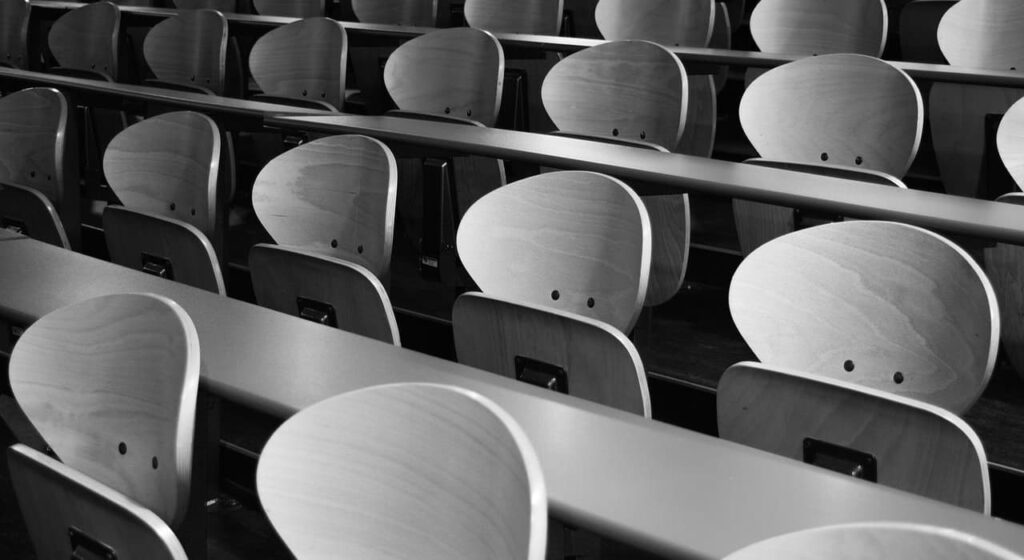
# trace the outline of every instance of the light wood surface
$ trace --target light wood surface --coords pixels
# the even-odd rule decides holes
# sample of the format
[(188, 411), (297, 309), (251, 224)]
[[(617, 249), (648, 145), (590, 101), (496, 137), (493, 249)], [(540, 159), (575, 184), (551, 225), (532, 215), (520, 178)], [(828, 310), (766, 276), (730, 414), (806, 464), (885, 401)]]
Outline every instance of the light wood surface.
[(302, 100), (325, 101), (338, 110), (342, 108), (345, 96), (348, 43), (342, 23), (323, 17), (317, 17), (298, 21), (272, 30), (259, 38), (253, 46), (249, 58), (249, 67), (253, 78), (261, 90), (268, 95)]
[(1024, 103), (1018, 101), (1006, 111), (1000, 123), (996, 137), (996, 143), (1000, 158), (1007, 170), (1018, 186), (1023, 190), (1024, 180)]
[(875, 461), (877, 483), (911, 492), (987, 514), (990, 510), (990, 488), (987, 459), (982, 444), (970, 426), (948, 410), (885, 392), (783, 368), (774, 368), (751, 362), (744, 362), (732, 366), (724, 373), (718, 385), (717, 400), (719, 437), (804, 462), (808, 438), (870, 455)]
[(256, 300), (262, 306), (293, 315), (300, 314), (300, 304), (296, 301), (301, 298), (327, 304), (333, 309), (338, 328), (399, 346), (400, 338), (395, 316), (387, 293), (380, 280), (363, 266), (347, 261), (295, 248), (258, 244), (250, 250), (249, 263)]
[(29, 0), (2, 0), (0, 4), (0, 65), (6, 65), (18, 68), (28, 68), (28, 57), (27, 52), (29, 15), (30, 5)]
[(961, 0), (945, 12), (938, 26), (937, 35), (940, 48), (950, 65), (1003, 70), (1024, 70), (1024, 37), (1018, 32), (1024, 24), (1024, 4), (1013, 0)]
[(120, 13), (116, 5), (109, 2), (96, 2), (69, 12), (54, 22), (47, 37), (50, 50), (61, 67), (100, 73), (116, 81), (118, 74), (118, 45), (120, 25)]
[(363, 136), (350, 135), (326, 137), (302, 145), (286, 152), (269, 162), (258, 175), (253, 187), (253, 207), (262, 224), (278, 244), (300, 247), (319, 253), (361, 264), (380, 278), (389, 270), (393, 237), (397, 191), (397, 173), (395, 157), (382, 142)]
[(885, 62), (862, 55), (835, 54), (807, 58), (772, 70), (756, 79), (745, 91), (739, 107), (740, 120), (746, 135), (762, 158), (861, 167), (902, 177), (913, 161), (920, 143), (924, 118), (921, 95), (913, 81), (903, 72)]
[(384, 69), (384, 82), (388, 92), (401, 110), (469, 118), (491, 127), (495, 122), (501, 102), (502, 85), (504, 78), (504, 56), (500, 43), (489, 33), (475, 29), (455, 28), (434, 31), (406, 42), (391, 54)]
[(673, 151), (680, 153), (711, 158), (717, 131), (717, 119), (718, 115), (717, 96), (715, 81), (716, 76), (708, 75), (696, 75), (687, 77), (687, 109), (682, 134)]
[(853, 53), (879, 57), (885, 46), (888, 29), (888, 15), (884, 0), (852, 0), (832, 1), (810, 0), (760, 0), (750, 14), (750, 31), (760, 51), (768, 52), (810, 54)]
[[(1024, 247), (997, 242), (993, 247), (986, 247), (984, 254), (985, 270), (991, 282), (999, 303), (1001, 326), (1001, 338), (1003, 350), (1018, 374), (1024, 379), (1024, 301)], [(1024, 193), (1016, 192), (1002, 195), (997, 201), (1008, 204), (1024, 205)]]
[(437, 0), (352, 0), (352, 9), (360, 22), (411, 26), (432, 27), (436, 26), (436, 18), (438, 6)]
[(647, 417), (652, 414), (645, 370), (637, 350), (622, 332), (604, 323), (576, 314), (533, 305), (518, 303), (474, 292), (464, 294), (457, 299), (452, 311), (452, 323), (456, 352), (460, 363), (516, 379), (517, 359), (524, 358), (541, 362), (561, 369), (566, 375), (567, 393), (576, 397)]
[(11, 227), (16, 222), (20, 232), (37, 240), (67, 249), (71, 248), (66, 232), (52, 202), (39, 192), (33, 189), (0, 183), (0, 226)]
[(217, 255), (209, 239), (196, 227), (180, 220), (117, 206), (106, 206), (103, 216), (103, 229), (111, 262), (137, 270), (142, 270), (147, 258), (165, 259), (170, 265), (170, 279), (222, 295), (227, 295)]
[(651, 260), (651, 230), (648, 216), (638, 196), (619, 180), (591, 172), (565, 171), (543, 174), (512, 183), (481, 198), (464, 216), (457, 234), (458, 253), (469, 274), (485, 294), (576, 313), (603, 321), (625, 332), (630, 330), (638, 317), (646, 292)]
[(897, 558), (909, 560), (1021, 560), (1020, 555), (977, 536), (945, 527), (889, 522), (878, 522), (844, 525), (826, 526), (778, 536), (750, 546), (727, 556), (725, 560), (766, 560), (776, 558), (785, 558), (793, 560), (808, 560), (826, 557), (838, 560), (866, 560), (880, 558)]
[(263, 15), (303, 18), (323, 17), (325, 14), (325, 4), (324, 0), (253, 0), (253, 6), (256, 12)]
[(688, 195), (661, 195), (640, 197), (648, 213), (651, 230), (651, 265), (644, 305), (648, 307), (660, 305), (668, 301), (679, 291), (684, 281), (687, 268), (690, 244), (691, 220), (690, 204)]
[(173, 527), (184, 516), (189, 492), (194, 414), (200, 367), (199, 338), (186, 312), (170, 299), (150, 294), (120, 294), (94, 298), (61, 308), (35, 322), (20, 339), (12, 353), (9, 369), (13, 394), (29, 418), (64, 464), (134, 499)]
[(547, 528), (547, 496), (541, 466), (524, 432), (508, 414), (482, 395), (458, 387), (428, 384), (393, 384), (338, 395), (301, 411), (279, 428), (264, 448), (257, 470), (257, 487), (262, 505), (278, 533), (297, 558), (334, 558), (340, 556), (371, 559), (402, 558), (442, 559), (459, 558), (509, 558), (544, 559)]
[(563, 0), (523, 0), (515, 2), (504, 0), (465, 0), (464, 5), (464, 15), (467, 23), (472, 27), (493, 32), (546, 35), (559, 35), (563, 14)]
[(41, 453), (21, 444), (16, 444), (8, 450), (7, 457), (14, 489), (37, 557), (44, 559), (73, 558), (73, 552), (84, 555), (86, 547), (82, 546), (76, 551), (68, 532), (70, 527), (116, 551), (118, 558), (146, 558), (154, 560), (186, 560), (186, 554), (170, 528), (156, 515), (122, 494)]
[(857, 221), (818, 226), (782, 236), (758, 248), (740, 264), (730, 286), (729, 307), (740, 334), (762, 362), (768, 365), (805, 371), (921, 400), (960, 414), (968, 410), (987, 385), (994, 363), (999, 337), (998, 308), (991, 285), (977, 264), (960, 247), (924, 229), (889, 222)]
[(623, 40), (645, 40), (667, 45), (678, 46), (705, 47), (709, 44), (715, 19), (715, 0), (599, 0), (596, 5), (594, 16), (598, 28), (605, 39), (616, 41)]
[(227, 22), (220, 12), (208, 9), (184, 10), (174, 17), (162, 21), (153, 27), (146, 36), (143, 45), (144, 60), (159, 80), (189, 86), (199, 86), (210, 90), (217, 95), (223, 95), (225, 88), (227, 41)]

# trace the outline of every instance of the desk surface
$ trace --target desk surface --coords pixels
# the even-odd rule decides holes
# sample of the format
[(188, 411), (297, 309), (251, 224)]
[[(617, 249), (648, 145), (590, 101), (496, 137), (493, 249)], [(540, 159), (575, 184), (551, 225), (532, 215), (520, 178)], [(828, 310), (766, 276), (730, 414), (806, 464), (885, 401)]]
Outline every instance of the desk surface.
[(1024, 551), (1024, 527), (826, 471), (721, 440), (518, 383), (502, 377), (329, 328), (123, 268), (8, 233), (0, 232), (0, 317), (26, 325), (62, 305), (114, 292), (156, 292), (176, 300), (192, 317), (200, 337), (205, 387), (228, 398), (283, 417), (328, 396), (379, 383), (421, 381), (456, 384), (486, 395), (508, 411), (521, 424), (538, 452), (547, 482), (552, 511), (562, 519), (672, 557), (719, 558), (740, 547), (777, 534), (828, 524), (871, 520), (912, 521), (957, 528), (991, 540), (1016, 551)]

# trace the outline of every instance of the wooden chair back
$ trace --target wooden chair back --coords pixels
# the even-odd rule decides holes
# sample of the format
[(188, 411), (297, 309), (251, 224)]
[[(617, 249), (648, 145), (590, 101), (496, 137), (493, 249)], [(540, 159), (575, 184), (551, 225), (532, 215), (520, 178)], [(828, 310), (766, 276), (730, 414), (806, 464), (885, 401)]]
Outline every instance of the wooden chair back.
[(383, 277), (389, 269), (393, 237), (397, 191), (396, 161), (391, 151), (381, 141), (358, 135), (344, 135), (323, 138), (304, 144), (286, 152), (270, 161), (258, 175), (254, 184), (252, 198), (255, 213), (276, 243), (305, 249), (365, 266), (374, 276)]
[(47, 37), (50, 50), (61, 68), (98, 73), (108, 80), (116, 81), (118, 74), (118, 51), (120, 28), (120, 10), (114, 3), (102, 1), (80, 7), (65, 13), (54, 22)]
[(71, 250), (70, 243), (64, 227), (52, 202), (35, 189), (4, 184), (0, 183), (0, 228), (11, 229), (37, 240)]
[(259, 88), (267, 95), (303, 101), (325, 102), (335, 110), (340, 110), (344, 103), (348, 54), (348, 44), (345, 31), (341, 23), (324, 17), (316, 17), (302, 20), (274, 29), (259, 38), (252, 47), (249, 58), (249, 65), (252, 76)]
[(543, 174), (511, 183), (482, 197), (465, 213), (457, 233), (457, 249), (466, 270), (485, 294), (524, 303), (554, 308), (601, 320), (625, 332), (630, 331), (640, 312), (646, 293), (651, 261), (651, 228), (647, 212), (635, 192), (619, 180), (593, 172), (563, 171)]
[(186, 222), (157, 214), (129, 209), (118, 206), (106, 206), (103, 216), (103, 227), (111, 262), (226, 296), (226, 290), (217, 255), (209, 239), (194, 226)]
[(388, 295), (380, 279), (363, 266), (344, 260), (294, 248), (263, 244), (259, 244), (250, 249), (249, 264), (256, 301), (262, 306), (399, 346), (400, 338), (396, 320)]
[[(1004, 243), (997, 243), (992, 247), (986, 247), (984, 251), (984, 267), (999, 302), (1002, 348), (1014, 369), (1020, 377), (1024, 379), (1024, 316), (1021, 312), (1024, 307), (1024, 250), (1021, 246)], [(1007, 193), (996, 200), (1009, 204), (1024, 205), (1024, 192)]]
[(923, 102), (917, 86), (903, 71), (883, 61), (862, 55), (834, 54), (805, 58), (776, 68), (759, 77), (748, 87), (741, 100), (739, 114), (743, 130), (762, 158), (799, 162), (857, 167), (884, 172), (901, 178), (915, 158), (921, 140), (924, 118)]
[(27, 329), (14, 349), (9, 363), (10, 381), (14, 396), (30, 420), (64, 464), (130, 497), (173, 527), (184, 517), (189, 495), (193, 429), (200, 363), (198, 334), (182, 307), (167, 298), (150, 294), (114, 294), (77, 302), (45, 315)]
[(115, 551), (118, 558), (145, 558), (155, 560), (186, 560), (186, 554), (180, 543), (163, 520), (125, 495), (112, 489), (52, 458), (21, 444), (15, 444), (7, 452), (11, 479), (34, 550), (38, 558), (103, 558), (108, 551)]
[(1024, 23), (1024, 4), (1010, 0), (961, 0), (946, 11), (939, 24), (937, 32), (939, 47), (950, 65), (996, 70), (1024, 70), (1024, 39), (1018, 31)]
[(504, 79), (504, 56), (500, 43), (489, 32), (467, 28), (440, 29), (415, 38), (403, 44), (392, 53), (384, 67), (384, 85), (400, 110), (473, 119), (487, 126), (494, 126), (501, 103), (502, 84)]
[(175, 8), (181, 10), (195, 10), (206, 9), (215, 10), (224, 13), (233, 13), (238, 11), (236, 0), (171, 0)]
[[(521, 428), (506, 412), (486, 398), (461, 387), (412, 383), (375, 386), (328, 398), (293, 415), (271, 436), (260, 457), (256, 479), (260, 501), (275, 530), (297, 559), (339, 550), (367, 560), (390, 558), (446, 559), (457, 558), (514, 558), (543, 560), (547, 536), (547, 497), (539, 460)], [(444, 538), (424, 538), (426, 533)]]
[(951, 528), (896, 522), (875, 522), (818, 527), (774, 537), (746, 547), (727, 556), (725, 560), (765, 560), (775, 558), (786, 558), (794, 560), (807, 560), (826, 557), (838, 560), (851, 560), (873, 558), (898, 558), (908, 560), (959, 560), (967, 558), (975, 560), (1022, 560), (1021, 556), (983, 539)]
[(998, 306), (991, 285), (979, 266), (958, 246), (938, 235), (916, 227), (891, 222), (851, 221), (804, 229), (770, 241), (746, 257), (733, 276), (728, 302), (736, 327), (759, 360), (770, 366), (809, 372), (924, 401), (960, 414), (969, 408), (985, 388), (994, 365), (999, 336)]
[(146, 62), (159, 80), (184, 86), (204, 88), (217, 95), (223, 95), (225, 90), (226, 58), (228, 40), (227, 23), (222, 13), (209, 9), (183, 10), (176, 16), (165, 19), (154, 26), (146, 36), (143, 45), (143, 54)]
[(884, 0), (844, 0), (840, 2), (824, 2), (817, 0), (761, 0), (752, 10), (749, 23), (751, 34), (759, 49), (764, 52), (802, 54), (856, 53), (880, 58), (885, 46), (888, 32), (888, 14)]
[(596, 5), (594, 15), (598, 29), (605, 39), (616, 41), (625, 40), (646, 40), (665, 45), (689, 47), (708, 47), (715, 24), (716, 4), (714, 0), (599, 0)]
[(1024, 190), (1024, 102), (1018, 101), (1008, 109), (1001, 120), (996, 136), (996, 143), (1000, 159), (1019, 189)]
[(563, 0), (523, 0), (515, 2), (509, 2), (505, 0), (466, 0), (464, 4), (464, 14), (467, 24), (475, 28), (497, 33), (514, 33), (555, 36), (560, 32), (563, 14)]
[(428, 27), (435, 27), (437, 19), (438, 0), (352, 0), (352, 10), (360, 22), (367, 23)]
[(452, 312), (452, 323), (457, 357), (461, 363), (556, 390), (583, 399), (649, 417), (651, 410), (645, 369), (637, 350), (622, 332), (602, 322), (575, 314), (527, 304), (517, 303), (479, 293), (465, 293), (457, 299)]
[(28, 54), (28, 30), (30, 6), (29, 0), (0, 0), (0, 66), (6, 66), (24, 69), (28, 69), (29, 65)]
[(911, 399), (842, 381), (751, 362), (744, 362), (731, 366), (721, 377), (717, 390), (718, 431), (722, 438), (793, 459), (835, 470), (884, 485), (988, 514), (990, 510), (990, 489), (987, 459), (980, 440), (967, 423), (947, 410)]
[(324, 0), (253, 0), (253, 6), (256, 12), (261, 15), (303, 18), (313, 18), (324, 17), (325, 13), (325, 4)]

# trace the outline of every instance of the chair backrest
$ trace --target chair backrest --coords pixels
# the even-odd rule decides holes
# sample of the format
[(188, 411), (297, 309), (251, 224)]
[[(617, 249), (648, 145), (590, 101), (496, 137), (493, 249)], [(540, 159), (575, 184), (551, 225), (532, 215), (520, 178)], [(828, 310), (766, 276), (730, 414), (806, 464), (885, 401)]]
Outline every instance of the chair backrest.
[(0, 66), (8, 66), (18, 68), (27, 69), (29, 65), (28, 54), (28, 30), (30, 6), (29, 0), (0, 0)]
[(646, 40), (666, 45), (690, 47), (708, 47), (715, 23), (716, 4), (715, 0), (598, 0), (593, 17), (601, 34), (607, 40)]
[(78, 302), (49, 313), (27, 329), (14, 348), (9, 365), (10, 381), (14, 396), (35, 427), (64, 464), (132, 498), (174, 527), (184, 516), (189, 492), (194, 416), (200, 364), (199, 339), (191, 320), (181, 307), (167, 298), (150, 294), (114, 294)]
[(924, 113), (921, 95), (913, 81), (901, 70), (883, 61), (862, 55), (832, 54), (801, 59), (773, 69), (759, 77), (748, 87), (741, 100), (739, 110), (741, 124), (746, 135), (762, 158), (865, 168), (902, 177), (915, 158), (922, 134)]
[(227, 44), (228, 35), (226, 20), (221, 12), (208, 9), (180, 11), (177, 16), (167, 18), (152, 27), (143, 42), (143, 54), (147, 64), (159, 80), (187, 86), (205, 88), (218, 95), (223, 95), (225, 88)]
[(262, 451), (255, 480), (261, 503), (277, 533), (298, 559), (343, 550), (350, 557), (371, 560), (389, 558), (449, 559), (454, 558), (544, 558), (547, 527), (547, 497), (539, 460), (521, 428), (504, 410), (482, 396), (460, 387), (413, 383), (375, 386), (328, 398), (293, 415), (272, 436)]
[(779, 558), (806, 560), (828, 557), (836, 560), (861, 560), (871, 558), (896, 558), (910, 560), (1022, 560), (1021, 556), (979, 537), (944, 527), (892, 522), (876, 522), (818, 527), (774, 537), (751, 545), (729, 555), (725, 560), (765, 560)]
[(466, 0), (464, 4), (464, 14), (466, 22), (472, 27), (498, 33), (516, 33), (542, 35), (558, 35), (561, 27), (563, 12), (563, 0), (523, 0), (515, 2), (504, 0)]
[(543, 174), (511, 183), (482, 197), (465, 213), (457, 233), (457, 249), (466, 270), (485, 294), (529, 304), (551, 307), (604, 321), (627, 333), (636, 321), (645, 298), (651, 261), (651, 229), (648, 215), (639, 198), (632, 189), (617, 179), (592, 172), (563, 171)]
[(399, 109), (418, 112), (473, 119), (487, 126), (494, 126), (501, 103), (502, 86), (504, 78), (504, 56), (500, 43), (489, 32), (468, 28), (441, 29), (419, 36), (403, 44), (391, 54), (384, 68), (384, 82), (387, 90)]
[(302, 20), (274, 29), (259, 38), (252, 47), (249, 58), (249, 65), (253, 79), (265, 94), (279, 97), (326, 102), (339, 111), (344, 103), (348, 49), (346, 33), (341, 23), (324, 17), (316, 17)]
[(992, 288), (982, 270), (961, 248), (942, 237), (920, 228), (891, 222), (851, 221), (804, 229), (770, 241), (751, 253), (739, 266), (730, 285), (729, 305), (736, 327), (759, 360), (770, 366), (794, 369), (883, 390), (937, 405), (959, 414), (967, 410), (985, 388), (994, 365), (999, 336), (998, 308)]
[(77, 8), (66, 13), (54, 22), (48, 35), (48, 45), (59, 65), (64, 68), (94, 72), (116, 81), (118, 74), (118, 50), (120, 27), (120, 10), (114, 3), (102, 1)]
[[(1024, 279), (1020, 273), (1024, 268), (1024, 250), (1021, 246), (1004, 243), (998, 243), (991, 247), (986, 247), (984, 253), (984, 264), (987, 275), (991, 282), (999, 303), (1001, 326), (1000, 330), (1003, 350), (1018, 375), (1024, 379), (1024, 318), (1019, 311), (1024, 308)], [(1017, 192), (1006, 194), (998, 198), (999, 202), (1010, 204), (1024, 205), (1024, 193)]]
[(939, 46), (943, 54), (951, 65), (997, 70), (1024, 70), (1024, 37), (1018, 32), (1024, 19), (1024, 3), (1013, 0), (961, 0), (946, 11), (940, 22), (937, 32)]
[(368, 23), (430, 27), (436, 26), (438, 4), (438, 0), (351, 0), (352, 9), (359, 22)]
[(262, 15), (305, 18), (322, 17), (325, 15), (325, 4), (324, 0), (253, 0), (253, 6), (256, 12)]
[(156, 515), (133, 500), (54, 459), (21, 444), (15, 444), (7, 452), (11, 479), (37, 558), (103, 558), (108, 551), (115, 551), (118, 558), (144, 558), (156, 560), (186, 560), (184, 549), (167, 525)]
[(1001, 161), (1017, 185), (1019, 189), (1024, 190), (1024, 101), (1018, 101), (1011, 106), (1002, 117), (996, 136), (996, 144)]
[(192, 10), (207, 9), (216, 10), (223, 13), (233, 13), (237, 11), (237, 5), (236, 0), (170, 0), (174, 7), (180, 10)]
[(118, 206), (106, 206), (103, 216), (103, 227), (111, 262), (226, 296), (226, 290), (217, 255), (209, 239), (194, 226), (183, 221), (151, 213), (133, 210)]
[(69, 249), (71, 246), (65, 230), (54, 206), (50, 200), (34, 189), (0, 183), (0, 228), (12, 229), (36, 240)]
[(271, 160), (258, 175), (254, 184), (252, 197), (254, 211), (275, 242), (282, 245), (298, 247), (362, 265), (379, 277), (385, 275), (390, 265), (397, 194), (397, 164), (391, 151), (381, 141), (358, 135), (343, 135), (323, 138), (296, 147)]
[(649, 417), (651, 410), (645, 369), (637, 350), (622, 332), (602, 322), (572, 313), (509, 301), (479, 293), (465, 293), (457, 299), (452, 312), (452, 323), (457, 358), (461, 363), (559, 391), (580, 398)]
[(967, 423), (947, 410), (911, 399), (837, 380), (751, 362), (744, 362), (732, 366), (722, 375), (717, 388), (718, 431), (721, 438), (820, 466), (987, 514), (990, 510), (990, 490), (987, 460), (981, 441)]
[(380, 279), (363, 266), (344, 260), (294, 248), (259, 244), (250, 249), (249, 264), (256, 301), (262, 306), (396, 345), (400, 345), (399, 331), (389, 297)]
[(810, 0), (760, 0), (751, 13), (749, 22), (751, 34), (759, 49), (764, 52), (802, 54), (853, 53), (879, 57), (884, 50), (888, 31), (888, 14), (884, 0), (852, 0), (832, 1)]

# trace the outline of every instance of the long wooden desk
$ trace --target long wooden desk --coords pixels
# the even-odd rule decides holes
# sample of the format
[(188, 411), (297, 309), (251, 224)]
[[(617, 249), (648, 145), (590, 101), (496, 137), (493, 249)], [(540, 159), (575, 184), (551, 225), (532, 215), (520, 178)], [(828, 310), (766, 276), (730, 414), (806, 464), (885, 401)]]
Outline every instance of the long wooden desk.
[(742, 546), (781, 533), (835, 523), (877, 520), (920, 522), (955, 528), (984, 537), (1016, 551), (1024, 551), (1024, 527), (691, 432), (519, 383), (506, 378), (381, 343), (147, 275), (8, 233), (0, 230), (0, 318), (25, 326), (54, 309), (83, 299), (116, 292), (153, 292), (168, 296), (183, 306), (197, 327), (201, 345), (204, 386), (219, 395), (283, 418), (332, 394), (381, 383), (420, 381), (456, 384), (481, 393), (505, 408), (523, 427), (539, 454), (548, 487), (552, 512), (560, 518), (673, 558), (719, 558)]

